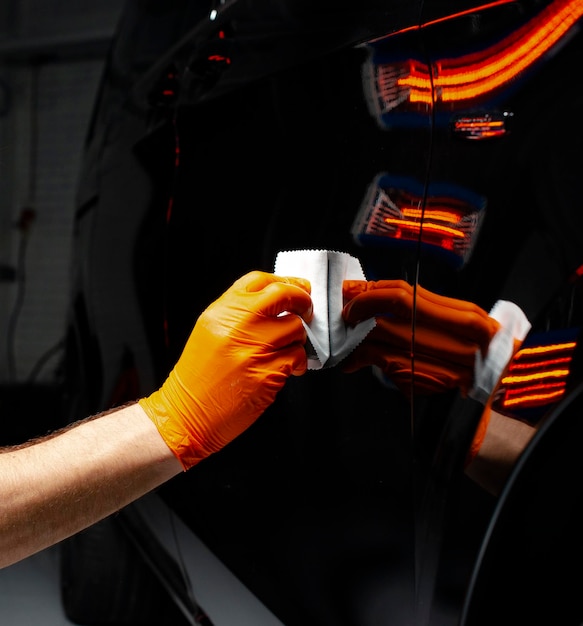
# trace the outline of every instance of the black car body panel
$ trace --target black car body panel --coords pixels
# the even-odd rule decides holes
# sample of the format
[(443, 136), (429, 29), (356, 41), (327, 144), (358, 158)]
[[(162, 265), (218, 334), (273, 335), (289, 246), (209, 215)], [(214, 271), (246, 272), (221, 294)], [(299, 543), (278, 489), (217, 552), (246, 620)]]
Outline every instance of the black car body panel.
[[(582, 318), (578, 269), (583, 261), (583, 223), (579, 209), (583, 136), (578, 120), (583, 97), (575, 79), (583, 59), (579, 1), (429, 2), (276, 2), (236, 0), (218, 5), (128, 3), (105, 74), (90, 133), (80, 182), (76, 259), (69, 355), (74, 370), (72, 419), (157, 389), (178, 357), (198, 314), (239, 276), (252, 269), (272, 270), (277, 251), (291, 249), (334, 249), (358, 256), (369, 279), (397, 278), (489, 309), (499, 300), (512, 300), (526, 313), (537, 341), (551, 332), (569, 332), (576, 344)], [(335, 367), (290, 380), (272, 407), (243, 435), (219, 453), (159, 489), (160, 498), (286, 626), (317, 624), (458, 624), (466, 589), (496, 503), (463, 475), (464, 458), (481, 413), (481, 405), (454, 392), (409, 400), (390, 383), (367, 369), (348, 376)], [(527, 407), (515, 417), (540, 421), (556, 405), (558, 397)], [(393, 231), (374, 230), (371, 216), (389, 211), (398, 224)], [(578, 378), (574, 357), (563, 396)], [(99, 362), (100, 375), (78, 376)]]

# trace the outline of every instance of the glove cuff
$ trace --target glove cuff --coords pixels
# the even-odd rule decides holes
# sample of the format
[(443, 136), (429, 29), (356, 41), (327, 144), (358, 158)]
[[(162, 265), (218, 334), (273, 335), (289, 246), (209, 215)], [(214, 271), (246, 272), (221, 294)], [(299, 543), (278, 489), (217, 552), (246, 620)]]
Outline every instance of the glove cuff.
[(142, 398), (138, 402), (147, 415), (155, 425), (166, 444), (177, 458), (185, 471), (198, 463), (205, 458), (209, 454), (204, 452), (196, 445), (192, 441), (179, 422), (174, 417), (163, 398), (163, 390), (158, 390), (146, 398)]

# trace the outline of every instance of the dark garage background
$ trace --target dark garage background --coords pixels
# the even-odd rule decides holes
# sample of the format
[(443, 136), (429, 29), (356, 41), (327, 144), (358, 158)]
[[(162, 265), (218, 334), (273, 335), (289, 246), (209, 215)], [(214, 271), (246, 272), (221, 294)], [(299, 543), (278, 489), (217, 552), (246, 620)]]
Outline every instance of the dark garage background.
[[(43, 434), (57, 423), (61, 357), (69, 283), (69, 262), (77, 171), (85, 134), (105, 56), (122, 4), (120, 0), (3, 0), (0, 4), (0, 396), (0, 444), (18, 443), (29, 437)], [(63, 615), (59, 601), (57, 550), (51, 549), (0, 572), (0, 623), (12, 626), (39, 624), (58, 626), (69, 623)]]

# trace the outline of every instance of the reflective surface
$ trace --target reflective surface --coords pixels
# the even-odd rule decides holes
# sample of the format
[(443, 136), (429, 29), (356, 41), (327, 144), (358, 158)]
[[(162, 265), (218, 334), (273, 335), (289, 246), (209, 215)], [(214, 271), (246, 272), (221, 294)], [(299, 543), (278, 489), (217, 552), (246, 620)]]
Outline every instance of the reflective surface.
[[(583, 261), (583, 231), (579, 208), (583, 134), (578, 123), (583, 98), (577, 79), (582, 56), (579, 18), (583, 9), (579, 1), (474, 3), (408, 2), (327, 5), (256, 0), (217, 6), (214, 19), (178, 4), (150, 13), (129, 2), (96, 111), (79, 196), (79, 269), (69, 357), (98, 372), (72, 383), (93, 411), (156, 387), (177, 358), (197, 315), (237, 277), (253, 268), (271, 271), (278, 250), (320, 248), (347, 251), (360, 259), (369, 280), (398, 279), (490, 309), (500, 299), (517, 303), (533, 325), (524, 349), (561, 345), (559, 359), (537, 359), (531, 370), (537, 389), (526, 380), (505, 379), (492, 404), (504, 417), (539, 424), (576, 382), (581, 300), (577, 270)], [(459, 624), (471, 575), (498, 501), (465, 475), (466, 456), (485, 407), (455, 391), (429, 396), (404, 392), (372, 368), (348, 375), (336, 367), (291, 380), (276, 402), (252, 428), (228, 448), (159, 490), (166, 503), (286, 625)], [(148, 23), (154, 36), (146, 41), (130, 36)], [(521, 352), (512, 367), (522, 368), (526, 352)], [(470, 611), (464, 624), (479, 623)]]

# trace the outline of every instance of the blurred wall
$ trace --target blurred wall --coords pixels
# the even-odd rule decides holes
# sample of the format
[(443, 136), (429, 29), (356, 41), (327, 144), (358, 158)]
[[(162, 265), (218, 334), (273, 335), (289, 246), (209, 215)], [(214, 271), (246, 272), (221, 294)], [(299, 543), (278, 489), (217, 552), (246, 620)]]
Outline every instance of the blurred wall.
[(76, 182), (83, 143), (105, 56), (124, 0), (3, 0), (0, 4), (0, 384), (35, 382), (49, 383), (58, 377), (69, 287), (69, 265)]

